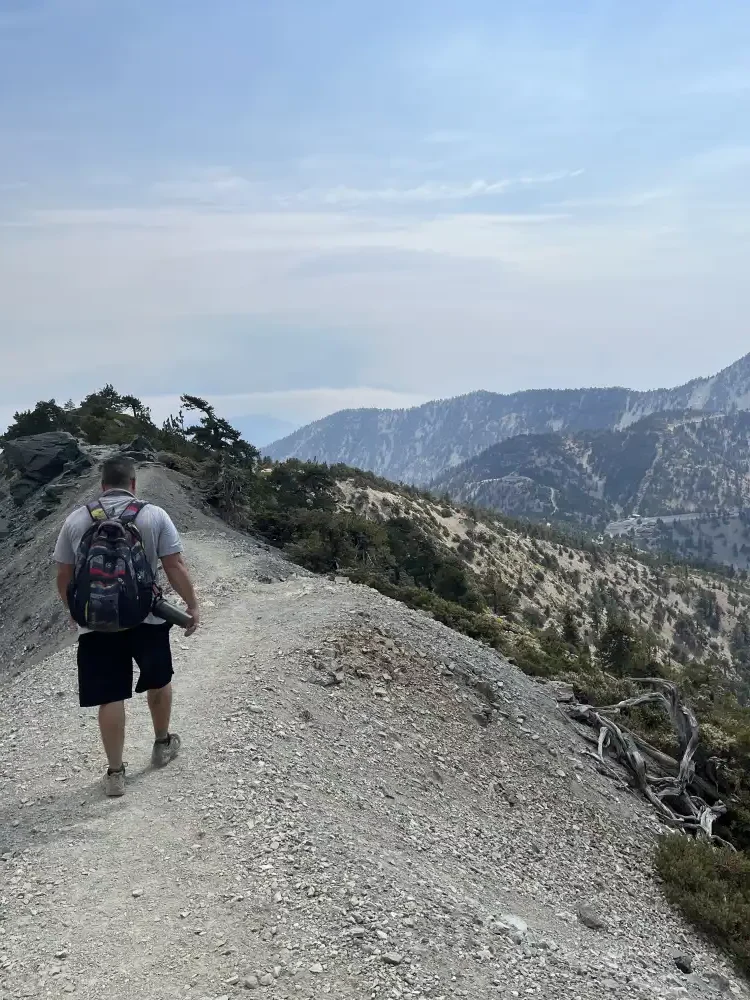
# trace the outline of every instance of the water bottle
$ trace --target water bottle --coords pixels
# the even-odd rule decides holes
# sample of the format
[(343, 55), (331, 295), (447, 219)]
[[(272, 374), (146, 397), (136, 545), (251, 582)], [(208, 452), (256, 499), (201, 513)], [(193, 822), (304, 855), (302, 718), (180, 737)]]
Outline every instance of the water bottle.
[(176, 625), (182, 628), (190, 628), (193, 624), (193, 618), (184, 610), (166, 601), (162, 596), (158, 596), (153, 605), (153, 613), (171, 624)]

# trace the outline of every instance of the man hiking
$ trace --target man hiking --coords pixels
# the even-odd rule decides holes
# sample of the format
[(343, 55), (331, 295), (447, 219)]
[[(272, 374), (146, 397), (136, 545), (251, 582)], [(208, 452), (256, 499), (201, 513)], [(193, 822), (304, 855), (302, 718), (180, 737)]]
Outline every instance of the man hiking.
[(171, 625), (149, 612), (153, 603), (159, 560), (172, 587), (185, 602), (193, 623), (184, 632), (190, 636), (201, 623), (195, 593), (183, 556), (181, 539), (169, 515), (162, 508), (139, 500), (136, 495), (136, 469), (130, 458), (114, 456), (102, 464), (100, 498), (70, 513), (61, 529), (54, 552), (58, 593), (79, 627), (77, 658), (80, 707), (97, 707), (100, 732), (109, 766), (103, 783), (107, 796), (122, 796), (126, 788), (123, 755), (125, 727), (125, 700), (132, 697), (133, 661), (140, 667), (135, 693), (146, 691), (155, 734), (151, 764), (163, 768), (179, 753), (180, 737), (169, 730), (172, 702), (172, 662), (169, 632)]

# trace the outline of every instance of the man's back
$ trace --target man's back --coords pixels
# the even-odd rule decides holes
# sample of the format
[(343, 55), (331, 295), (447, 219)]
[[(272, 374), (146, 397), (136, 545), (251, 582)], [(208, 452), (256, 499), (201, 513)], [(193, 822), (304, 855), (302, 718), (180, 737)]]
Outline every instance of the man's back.
[[(138, 514), (135, 523), (141, 536), (146, 555), (156, 578), (158, 574), (161, 558), (181, 552), (182, 546), (178, 532), (168, 514), (160, 507), (148, 503)], [(73, 564), (83, 536), (93, 523), (89, 510), (85, 505), (72, 512), (66, 520), (61, 530), (54, 553), (55, 562)], [(98, 498), (106, 513), (111, 516), (119, 516), (134, 498), (134, 494), (123, 489), (112, 489), (105, 492)], [(163, 623), (161, 619), (149, 614), (146, 623), (153, 624)]]

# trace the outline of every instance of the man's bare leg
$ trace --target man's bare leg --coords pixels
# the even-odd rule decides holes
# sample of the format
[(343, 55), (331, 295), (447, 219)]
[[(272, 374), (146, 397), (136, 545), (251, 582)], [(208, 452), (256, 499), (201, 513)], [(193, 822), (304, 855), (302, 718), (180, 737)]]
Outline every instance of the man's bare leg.
[(125, 707), (123, 701), (119, 701), (100, 705), (98, 717), (101, 736), (108, 762), (110, 771), (116, 771), (122, 768), (125, 730)]
[(156, 740), (164, 740), (168, 738), (172, 703), (172, 684), (170, 683), (161, 688), (148, 690), (147, 697), (148, 704), (151, 714)]
[(181, 745), (180, 737), (169, 730), (172, 702), (172, 686), (171, 682), (162, 688), (147, 691), (147, 697), (154, 728), (155, 740), (152, 752), (152, 766), (156, 768), (162, 768), (176, 757)]

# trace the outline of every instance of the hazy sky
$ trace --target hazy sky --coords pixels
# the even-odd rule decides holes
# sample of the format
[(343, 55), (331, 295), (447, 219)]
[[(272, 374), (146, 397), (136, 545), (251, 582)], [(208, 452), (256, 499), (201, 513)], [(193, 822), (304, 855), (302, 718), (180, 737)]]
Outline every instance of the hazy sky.
[(348, 405), (402, 405), (479, 388), (509, 391), (527, 387), (627, 384), (644, 389), (714, 372), (750, 349), (750, 4), (745, 0), (575, 0), (126, 0), (0, 0), (0, 417), (41, 397), (76, 398), (105, 382), (150, 399), (160, 416), (182, 390), (210, 395), (235, 419), (245, 415), (260, 437)]

